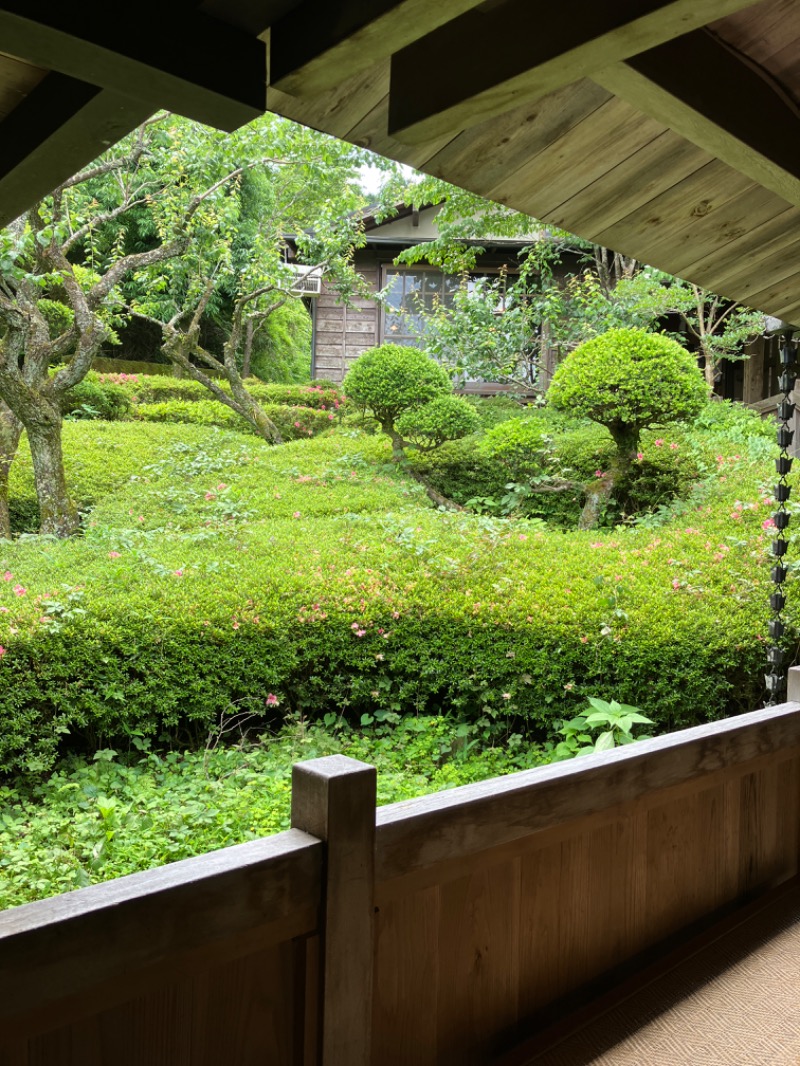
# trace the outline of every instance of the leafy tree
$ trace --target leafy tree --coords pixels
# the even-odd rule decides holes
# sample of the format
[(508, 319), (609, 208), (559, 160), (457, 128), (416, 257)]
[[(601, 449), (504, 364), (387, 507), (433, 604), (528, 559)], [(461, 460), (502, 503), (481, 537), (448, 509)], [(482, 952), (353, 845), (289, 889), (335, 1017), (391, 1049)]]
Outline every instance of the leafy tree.
[[(347, 257), (359, 234), (346, 209), (360, 197), (355, 180), (362, 152), (271, 115), (231, 137), (167, 114), (149, 121), (87, 169), (61, 185), (0, 236), (0, 534), (10, 535), (6, 481), (24, 427), (31, 447), (43, 533), (67, 536), (78, 528), (78, 518), (67, 489), (61, 451), (61, 412), (66, 393), (83, 379), (103, 344), (117, 340), (116, 331), (132, 312), (158, 323), (168, 356), (221, 400), (248, 419), (267, 439), (278, 440), (277, 430), (244, 390), (239, 369), (250, 327), (290, 300), (293, 275), (284, 262), (286, 247), (283, 235), (295, 227), (301, 256), (327, 270), (345, 295), (359, 284)], [(211, 354), (200, 338), (203, 317), (225, 323), (221, 350)], [(197, 357), (230, 383), (230, 394), (190, 361)]]
[(608, 429), (616, 446), (616, 456), (609, 471), (603, 473), (589, 499), (584, 514), (585, 525), (596, 518), (600, 500), (611, 495), (617, 486), (628, 483), (638, 451), (641, 432), (645, 427), (695, 418), (706, 404), (707, 394), (703, 379), (693, 356), (672, 339), (662, 334), (650, 334), (638, 329), (615, 329), (582, 344), (567, 356), (556, 372), (548, 394), (548, 403), (556, 409), (593, 420)]
[(395, 458), (401, 458), (406, 444), (397, 428), (397, 423), (402, 415), (435, 399), (449, 395), (452, 391), (452, 385), (447, 371), (422, 351), (414, 348), (387, 343), (368, 350), (360, 356), (349, 370), (343, 382), (343, 390), (355, 404), (371, 411), (383, 431), (392, 441)]

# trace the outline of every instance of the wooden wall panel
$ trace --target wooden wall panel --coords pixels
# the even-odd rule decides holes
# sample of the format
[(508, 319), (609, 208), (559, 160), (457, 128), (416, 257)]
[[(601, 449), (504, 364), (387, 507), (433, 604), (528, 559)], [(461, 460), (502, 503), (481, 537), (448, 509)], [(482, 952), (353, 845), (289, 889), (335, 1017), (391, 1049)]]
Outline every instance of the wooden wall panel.
[(298, 1052), (295, 1013), (295, 948), (290, 942), (201, 971), (192, 979), (158, 988), (150, 993), (31, 1039), (28, 1052), (28, 1066), (145, 1066), (216, 1066), (224, 1062), (244, 1066), (261, 1066), (265, 1063), (292, 1065)]
[[(732, 902), (797, 875), (800, 844), (800, 758), (797, 747), (770, 756), (758, 755), (726, 769), (719, 764), (703, 776), (675, 783), (603, 812), (603, 790), (598, 787), (596, 809), (540, 831), (533, 830), (486, 850), (449, 857), (378, 885), (374, 1064), (435, 1066), (488, 1063), (510, 1033), (560, 999)], [(431, 844), (448, 833), (444, 820), (440, 832), (429, 821), (424, 830)]]

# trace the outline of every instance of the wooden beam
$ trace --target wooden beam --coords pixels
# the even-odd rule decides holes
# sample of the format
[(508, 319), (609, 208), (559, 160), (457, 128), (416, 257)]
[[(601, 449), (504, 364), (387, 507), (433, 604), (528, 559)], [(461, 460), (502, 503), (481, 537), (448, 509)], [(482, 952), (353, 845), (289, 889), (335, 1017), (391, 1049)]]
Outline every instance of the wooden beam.
[(402, 142), (415, 143), (458, 132), (525, 103), (534, 101), (597, 70), (665, 42), (749, 5), (753, 0), (618, 0), (614, 3), (599, 3), (595, 0), (564, 0), (552, 5), (531, 4), (529, 0), (507, 0), (500, 9), (486, 7), (465, 14), (395, 53), (391, 65), (389, 132)]
[(299, 7), (288, 13), (271, 27), (270, 63), (270, 84), (284, 92), (305, 97), (330, 89), (396, 51), (478, 5), (482, 0), (347, 0), (335, 3), (325, 0), (306, 0)]
[(87, 0), (79, 4), (65, 4), (47, 0), (31, 5), (28, 0), (0, 0), (0, 40), (4, 52), (28, 62), (146, 102), (151, 112), (164, 108), (230, 132), (263, 113), (266, 106), (266, 46), (254, 36), (182, 5), (178, 13), (168, 5), (148, 2), (123, 24), (110, 17), (108, 5), (97, 0)]
[(153, 110), (152, 106), (58, 73), (49, 73), (0, 124), (0, 226), (5, 226), (29, 208), (31, 204), (81, 169), (144, 121)]
[(708, 30), (700, 30), (614, 65), (593, 75), (593, 80), (748, 177), (795, 206), (800, 206), (800, 154), (797, 147), (800, 136), (800, 107), (766, 71), (725, 44)]

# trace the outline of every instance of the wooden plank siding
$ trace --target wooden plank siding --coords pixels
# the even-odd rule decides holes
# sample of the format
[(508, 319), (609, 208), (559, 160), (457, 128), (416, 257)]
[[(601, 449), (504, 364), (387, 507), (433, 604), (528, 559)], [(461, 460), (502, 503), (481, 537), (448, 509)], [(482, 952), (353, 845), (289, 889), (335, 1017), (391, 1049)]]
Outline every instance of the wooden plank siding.
[(658, 739), (587, 760), (577, 760), (384, 808), (378, 812), (376, 871), (377, 923), (373, 1063), (383, 1066), (487, 1063), (533, 1017), (564, 996), (734, 900), (797, 875), (800, 838), (800, 707), (794, 704)]
[[(327, 287), (323, 278), (321, 295), (315, 299), (314, 376), (341, 383), (353, 361), (365, 351), (379, 343), (380, 307), (376, 302), (363, 297), (356, 298), (347, 306), (340, 302), (336, 294)], [(380, 288), (380, 269), (375, 252), (362, 250), (356, 254), (355, 267), (371, 290), (377, 292)]]
[(303, 1062), (306, 1032), (318, 1010), (313, 956), (307, 942), (317, 933), (322, 881), (322, 843), (301, 831), (292, 831), (0, 913), (0, 1062), (23, 1066), (164, 1066)]

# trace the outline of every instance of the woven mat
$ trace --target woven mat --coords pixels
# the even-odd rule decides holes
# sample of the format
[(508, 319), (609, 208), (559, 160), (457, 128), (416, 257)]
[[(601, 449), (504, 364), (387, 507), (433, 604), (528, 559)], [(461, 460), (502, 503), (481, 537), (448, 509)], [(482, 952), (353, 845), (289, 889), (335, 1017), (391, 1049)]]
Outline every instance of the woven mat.
[(798, 1066), (800, 1062), (800, 894), (794, 892), (756, 914), (727, 934), (676, 966), (548, 1050), (528, 1059), (529, 1066), (742, 1066)]

